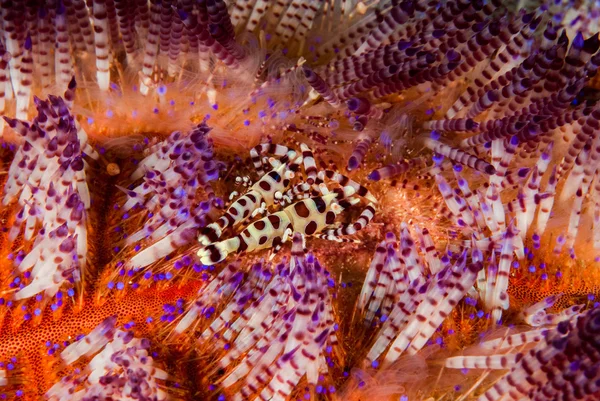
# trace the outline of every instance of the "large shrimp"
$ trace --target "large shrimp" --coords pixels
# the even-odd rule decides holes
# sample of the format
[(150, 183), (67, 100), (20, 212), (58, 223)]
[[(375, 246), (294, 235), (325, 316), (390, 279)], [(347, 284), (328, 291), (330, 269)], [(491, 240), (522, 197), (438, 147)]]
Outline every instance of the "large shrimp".
[(202, 264), (207, 265), (212, 265), (223, 260), (231, 253), (251, 252), (272, 247), (277, 252), (285, 242), (292, 237), (295, 231), (309, 236), (318, 235), (325, 227), (332, 226), (335, 222), (336, 217), (344, 208), (336, 201), (337, 193), (330, 193), (323, 196), (308, 198), (295, 203), (278, 212), (269, 215), (253, 223), (236, 236), (210, 245), (198, 252)]
[[(233, 227), (250, 218), (265, 213), (267, 208), (278, 203), (291, 203), (292, 199), (285, 195), (291, 182), (299, 168), (301, 162), (303, 163), (305, 171), (309, 179), (317, 174), (313, 155), (307, 145), (301, 144), (302, 155), (298, 155), (296, 151), (285, 146), (272, 144), (261, 144), (250, 150), (251, 158), (260, 178), (245, 194), (240, 197), (228, 208), (227, 212), (215, 222), (202, 229), (198, 241), (203, 245), (208, 245), (218, 240), (226, 228)], [(282, 157), (278, 160), (274, 158), (267, 159), (274, 169), (265, 174), (262, 157), (266, 154), (271, 154)], [(238, 177), (238, 182), (248, 183), (247, 179), (242, 180)]]

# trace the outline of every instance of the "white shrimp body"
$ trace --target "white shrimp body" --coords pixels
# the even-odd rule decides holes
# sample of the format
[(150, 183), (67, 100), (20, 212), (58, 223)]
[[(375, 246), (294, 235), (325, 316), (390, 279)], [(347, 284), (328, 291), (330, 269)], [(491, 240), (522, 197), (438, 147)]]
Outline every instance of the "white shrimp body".
[(305, 199), (295, 203), (278, 212), (269, 215), (253, 223), (237, 235), (229, 239), (214, 243), (199, 251), (200, 260), (205, 265), (212, 265), (225, 259), (228, 254), (235, 252), (250, 252), (268, 248), (273, 248), (277, 251), (294, 233), (298, 232), (304, 235), (311, 236), (319, 233), (325, 228), (334, 224), (336, 216), (343, 208), (336, 201), (338, 193), (330, 193), (325, 195)]

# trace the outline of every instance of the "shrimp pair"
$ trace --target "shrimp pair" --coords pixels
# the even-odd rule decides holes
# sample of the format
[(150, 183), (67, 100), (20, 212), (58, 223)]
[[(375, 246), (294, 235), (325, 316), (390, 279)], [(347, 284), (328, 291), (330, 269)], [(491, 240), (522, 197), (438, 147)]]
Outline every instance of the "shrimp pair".
[[(377, 201), (368, 190), (348, 177), (331, 170), (318, 171), (312, 151), (305, 144), (301, 144), (301, 154), (285, 146), (269, 144), (261, 144), (251, 150), (251, 158), (260, 178), (253, 186), (247, 178), (237, 180), (251, 187), (231, 205), (223, 216), (203, 229), (200, 234), (199, 241), (204, 247), (198, 252), (202, 264), (212, 265), (223, 260), (231, 253), (250, 252), (270, 248), (277, 252), (287, 240), (297, 233), (342, 242), (356, 242), (341, 236), (354, 234), (368, 224), (374, 215)], [(357, 220), (351, 224), (336, 223), (336, 218), (342, 211), (360, 202), (356, 195), (365, 198), (369, 203)], [(282, 210), (270, 214), (252, 223), (238, 234), (228, 239), (219, 241), (226, 228), (236, 226), (260, 214), (265, 214), (268, 208), (276, 205), (285, 206)], [(301, 164), (303, 165), (305, 181), (299, 180), (293, 185)], [(336, 182), (340, 187), (330, 189), (325, 182)], [(265, 161), (271, 164), (272, 168), (268, 173), (264, 169)], [(281, 158), (267, 158), (265, 154), (272, 154)]]

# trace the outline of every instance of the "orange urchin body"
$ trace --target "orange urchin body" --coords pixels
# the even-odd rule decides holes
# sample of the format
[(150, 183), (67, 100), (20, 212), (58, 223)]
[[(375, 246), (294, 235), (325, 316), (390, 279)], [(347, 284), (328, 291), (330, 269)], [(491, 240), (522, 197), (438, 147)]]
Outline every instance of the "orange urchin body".
[[(116, 291), (104, 291), (101, 297), (88, 296), (83, 300), (83, 307), (79, 308), (74, 304), (66, 305), (57, 313), (47, 309), (38, 324), (23, 322), (22, 314), (5, 314), (0, 339), (0, 359), (7, 362), (16, 357), (15, 372), (9, 372), (9, 376), (14, 375), (15, 379), (26, 385), (20, 388), (25, 390), (23, 400), (37, 400), (60, 378), (59, 370), (63, 369), (58, 356), (63, 348), (81, 334), (87, 333), (108, 317), (117, 315), (117, 324), (121, 326), (134, 321), (133, 330), (137, 335), (151, 339), (164, 339), (164, 333), (160, 318), (164, 313), (164, 304), (174, 304), (178, 299), (188, 300), (193, 298), (202, 285), (202, 281), (191, 281), (186, 284), (140, 290), (124, 290), (122, 295)], [(49, 351), (55, 344), (60, 345), (50, 355)]]

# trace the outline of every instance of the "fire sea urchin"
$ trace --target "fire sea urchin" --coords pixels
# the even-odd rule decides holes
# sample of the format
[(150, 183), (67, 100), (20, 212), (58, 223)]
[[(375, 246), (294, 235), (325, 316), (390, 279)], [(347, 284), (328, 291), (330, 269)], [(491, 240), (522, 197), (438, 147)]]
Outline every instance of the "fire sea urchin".
[(419, 401), (600, 400), (600, 219), (600, 46), (597, 2), (560, 0), (550, 2), (485, 0), (0, 0), (0, 177), (2, 192), (0, 247), (0, 400), (383, 400)]

